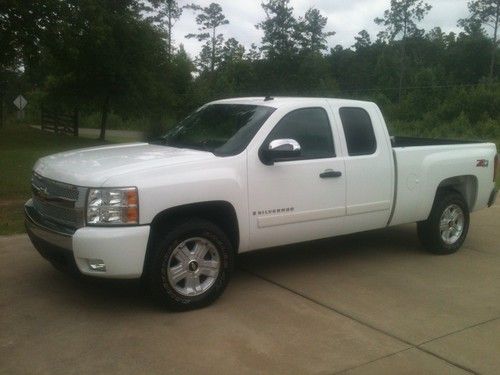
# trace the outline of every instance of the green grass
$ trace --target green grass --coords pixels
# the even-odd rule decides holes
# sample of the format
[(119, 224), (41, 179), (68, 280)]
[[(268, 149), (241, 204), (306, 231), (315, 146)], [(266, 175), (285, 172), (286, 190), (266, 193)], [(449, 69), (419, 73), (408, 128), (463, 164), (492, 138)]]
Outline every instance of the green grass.
[(40, 157), (59, 152), (77, 148), (90, 147), (103, 143), (94, 139), (77, 138), (69, 136), (57, 135), (42, 132), (24, 125), (16, 125), (12, 124), (0, 129), (0, 235), (19, 233), (24, 232), (23, 221), (23, 213), (22, 209), (23, 203), (31, 196), (30, 178), (33, 165)]

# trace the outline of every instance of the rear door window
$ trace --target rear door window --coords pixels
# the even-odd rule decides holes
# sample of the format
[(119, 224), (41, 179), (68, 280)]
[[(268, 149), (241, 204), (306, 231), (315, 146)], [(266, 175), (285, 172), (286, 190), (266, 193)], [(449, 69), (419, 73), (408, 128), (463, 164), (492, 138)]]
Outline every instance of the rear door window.
[(339, 110), (348, 150), (350, 156), (370, 155), (376, 152), (377, 146), (376, 139), (371, 119), (367, 111), (361, 108), (351, 107), (344, 107)]

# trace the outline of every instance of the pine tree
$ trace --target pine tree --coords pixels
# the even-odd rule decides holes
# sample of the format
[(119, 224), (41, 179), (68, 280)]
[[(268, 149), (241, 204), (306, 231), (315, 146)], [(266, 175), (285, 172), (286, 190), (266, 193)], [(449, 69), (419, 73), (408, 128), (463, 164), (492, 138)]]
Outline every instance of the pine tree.
[(198, 14), (196, 18), (196, 22), (199, 26), (199, 32), (196, 34), (193, 33), (186, 35), (186, 38), (195, 38), (199, 41), (205, 43), (198, 59), (198, 64), (202, 70), (208, 70), (212, 73), (214, 73), (222, 59), (222, 55), (224, 39), (223, 34), (218, 33), (218, 29), (222, 26), (229, 24), (229, 22), (223, 13), (220, 5), (216, 3), (212, 3), (207, 7), (201, 7), (195, 4), (189, 5), (185, 7), (194, 11)]
[(423, 20), (425, 16), (433, 7), (422, 0), (391, 0), (390, 8), (385, 11), (383, 18), (376, 18), (375, 22), (386, 27), (383, 37), (392, 41), (401, 36), (400, 70), (399, 93), (399, 101), (401, 101), (405, 72), (407, 37), (421, 34), (421, 30), (417, 28), (417, 23)]
[(500, 20), (500, 0), (473, 0), (468, 3), (468, 9), (471, 14), (469, 18), (459, 20), (459, 25), (467, 29), (474, 27), (474, 24), (481, 24), (489, 26), (493, 29), (492, 46), (489, 75), (490, 81), (492, 81), (495, 73), (497, 50), (499, 42), (498, 37), (498, 32)]

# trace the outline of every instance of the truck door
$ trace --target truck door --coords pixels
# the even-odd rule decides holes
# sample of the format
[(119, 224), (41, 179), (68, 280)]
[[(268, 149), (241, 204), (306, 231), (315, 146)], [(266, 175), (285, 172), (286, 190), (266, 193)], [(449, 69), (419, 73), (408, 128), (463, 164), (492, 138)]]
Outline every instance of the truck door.
[(343, 134), (341, 141), (346, 163), (346, 228), (348, 232), (356, 232), (385, 227), (389, 219), (394, 190), (394, 170), (391, 147), (387, 130), (385, 126), (380, 119), (381, 114), (374, 105), (368, 104), (364, 107), (348, 106), (339, 106), (333, 109), (340, 125), (339, 129)]
[(331, 126), (331, 112), (325, 101), (321, 101), (322, 105), (291, 110), (282, 117), (270, 131), (264, 141), (255, 146), (261, 151), (266, 148), (274, 141), (295, 141), (300, 145), (301, 151), (299, 156), (281, 159), (270, 165), (265, 164), (256, 149), (248, 152), (248, 176), (250, 219), (250, 243), (252, 248), (262, 248), (328, 237), (342, 233), (345, 214), (346, 174), (344, 160), (336, 156), (339, 139), (338, 133)]

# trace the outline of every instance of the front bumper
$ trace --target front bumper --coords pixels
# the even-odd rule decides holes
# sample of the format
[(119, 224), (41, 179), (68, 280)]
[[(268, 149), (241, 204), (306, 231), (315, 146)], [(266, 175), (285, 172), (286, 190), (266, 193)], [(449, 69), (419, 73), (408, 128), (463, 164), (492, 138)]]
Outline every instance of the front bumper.
[(497, 198), (498, 190), (496, 188), (491, 192), (490, 197), (488, 203), (488, 207), (490, 207), (495, 204), (496, 198)]
[[(43, 257), (56, 264), (75, 269), (83, 274), (96, 277), (129, 279), (138, 278), (142, 275), (146, 251), (149, 237), (150, 226), (112, 227), (83, 227), (75, 231), (57, 226), (43, 219), (34, 209), (31, 200), (25, 204), (25, 224), (27, 232), (33, 244)], [(91, 267), (93, 263), (98, 261), (102, 262), (106, 266), (98, 270)]]

